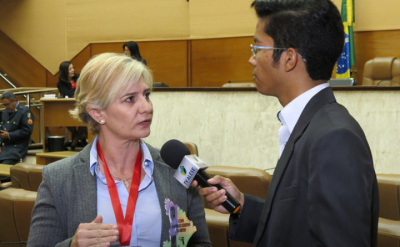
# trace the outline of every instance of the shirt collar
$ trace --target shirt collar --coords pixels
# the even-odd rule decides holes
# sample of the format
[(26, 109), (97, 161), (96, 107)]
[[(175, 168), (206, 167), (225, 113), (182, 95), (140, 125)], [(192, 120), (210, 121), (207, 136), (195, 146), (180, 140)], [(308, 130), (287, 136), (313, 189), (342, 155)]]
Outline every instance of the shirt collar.
[(310, 89), (297, 97), (293, 100), (287, 105), (279, 112), (278, 113), (278, 117), (279, 121), (283, 124), (286, 124), (291, 134), (302, 112), (307, 104), (317, 93), (326, 88), (330, 86), (329, 85), (328, 81), (327, 83), (323, 83), (316, 86)]
[[(152, 158), (149, 150), (145, 143), (141, 140), (140, 139), (140, 144), (143, 156), (142, 166), (144, 170), (149, 177), (153, 177), (152, 176), (154, 170), (154, 166)], [(98, 155), (97, 152), (97, 148), (98, 136), (96, 136), (92, 143), (93, 143), (90, 152), (90, 161), (89, 159), (90, 167), (90, 171), (93, 176), (95, 175), (96, 170), (98, 166), (97, 159)]]

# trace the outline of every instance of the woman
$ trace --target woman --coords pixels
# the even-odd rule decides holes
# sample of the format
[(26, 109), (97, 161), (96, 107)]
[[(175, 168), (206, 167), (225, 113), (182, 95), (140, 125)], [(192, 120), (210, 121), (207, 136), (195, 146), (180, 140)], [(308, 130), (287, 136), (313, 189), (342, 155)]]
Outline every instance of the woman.
[(137, 60), (141, 62), (145, 65), (147, 65), (147, 64), (146, 60), (141, 57), (138, 45), (137, 43), (133, 41), (129, 41), (123, 45), (124, 54), (132, 57), (132, 58)]
[[(149, 97), (152, 84), (152, 77), (148, 68), (141, 63), (123, 54), (105, 53), (91, 59), (83, 69), (76, 92), (76, 108), (70, 112), (72, 116), (87, 124), (97, 137), (79, 153), (67, 158), (46, 166), (43, 171), (43, 179), (38, 191), (36, 202), (33, 211), (28, 246), (110, 246), (128, 245), (132, 246), (155, 247), (163, 246), (165, 241), (170, 241), (170, 223), (166, 208), (166, 201), (170, 201), (181, 208), (197, 228), (187, 246), (211, 246), (206, 225), (202, 199), (194, 188), (187, 190), (173, 177), (175, 171), (163, 162), (158, 150), (145, 143), (140, 139), (149, 136), (153, 113), (153, 108)], [(134, 215), (133, 219), (123, 221), (122, 211), (126, 210), (126, 215)], [(126, 226), (129, 231), (122, 231), (122, 226)]]
[(67, 96), (70, 98), (73, 98), (75, 93), (77, 82), (76, 84), (78, 77), (79, 79), (79, 74), (75, 74), (74, 67), (72, 63), (68, 61), (65, 61), (60, 64), (59, 71), (59, 80), (57, 84), (60, 93), (63, 98)]
[[(74, 96), (77, 84), (77, 79), (79, 78), (79, 74), (75, 74), (74, 67), (72, 63), (68, 61), (65, 61), (60, 64), (59, 71), (59, 80), (57, 84), (58, 89), (62, 98), (66, 97), (73, 98)], [(66, 128), (71, 132), (72, 136), (72, 141), (70, 147), (73, 152), (81, 139), (83, 143), (86, 143), (86, 139), (85, 136), (87, 131), (85, 127), (78, 127), (78, 128), (70, 126)]]

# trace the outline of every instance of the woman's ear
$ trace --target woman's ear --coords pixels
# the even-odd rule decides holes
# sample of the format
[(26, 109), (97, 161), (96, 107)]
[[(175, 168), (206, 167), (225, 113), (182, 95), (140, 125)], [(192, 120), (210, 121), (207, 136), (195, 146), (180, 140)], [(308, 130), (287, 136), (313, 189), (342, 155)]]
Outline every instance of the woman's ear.
[(91, 117), (97, 122), (99, 122), (104, 119), (103, 116), (102, 111), (98, 109), (94, 108), (90, 108), (88, 105), (86, 108), (86, 110)]

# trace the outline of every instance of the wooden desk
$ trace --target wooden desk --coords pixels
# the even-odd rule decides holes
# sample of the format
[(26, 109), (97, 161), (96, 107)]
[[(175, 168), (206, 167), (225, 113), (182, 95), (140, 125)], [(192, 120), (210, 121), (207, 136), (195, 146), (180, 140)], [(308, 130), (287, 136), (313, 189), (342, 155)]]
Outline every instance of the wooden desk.
[(10, 176), (10, 169), (12, 166), (13, 165), (4, 164), (0, 164), (0, 176)]
[[(72, 99), (41, 99), (42, 105), (42, 139), (44, 143), (45, 141), (45, 131), (46, 127), (73, 126), (86, 126), (85, 124), (71, 117), (68, 111), (75, 107), (75, 99), (71, 98)], [(94, 137), (89, 130), (88, 133), (88, 141), (91, 142)], [(43, 152), (45, 152), (45, 143), (43, 144)]]
[(37, 153), (36, 156), (36, 164), (42, 165), (46, 165), (53, 162), (57, 161), (61, 159), (66, 158), (75, 154), (79, 152), (73, 151), (61, 151), (59, 152), (53, 152)]

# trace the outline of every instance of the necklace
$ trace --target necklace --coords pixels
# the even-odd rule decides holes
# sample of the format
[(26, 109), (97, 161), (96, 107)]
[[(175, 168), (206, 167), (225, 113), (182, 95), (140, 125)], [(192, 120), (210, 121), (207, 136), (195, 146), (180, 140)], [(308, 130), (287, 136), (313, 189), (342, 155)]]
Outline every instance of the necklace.
[(111, 176), (122, 181), (125, 185), (127, 187), (131, 186), (129, 185), (131, 184), (127, 181), (131, 179), (132, 179), (132, 175), (130, 178), (124, 179), (114, 175), (110, 173)]
[[(132, 176), (129, 178), (124, 179), (114, 175), (110, 173), (110, 175), (115, 178), (121, 180), (128, 189), (130, 186), (130, 182), (129, 184), (128, 180), (131, 180), (133, 176)], [(102, 164), (104, 163), (100, 160), (99, 162)]]

